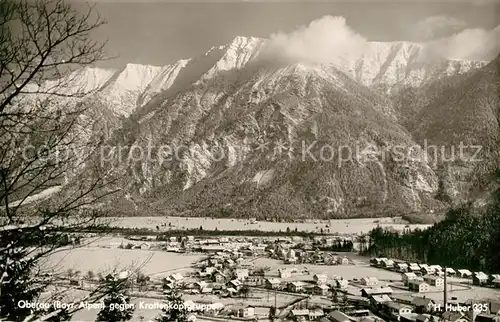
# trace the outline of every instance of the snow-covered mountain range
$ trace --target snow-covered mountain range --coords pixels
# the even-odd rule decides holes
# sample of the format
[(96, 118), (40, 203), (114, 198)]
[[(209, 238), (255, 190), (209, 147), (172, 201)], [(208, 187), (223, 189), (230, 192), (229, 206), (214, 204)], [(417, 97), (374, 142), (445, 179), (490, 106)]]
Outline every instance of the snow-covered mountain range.
[[(108, 144), (127, 148), (140, 147), (158, 156), (158, 146), (185, 147), (173, 155), (137, 160), (107, 160), (106, 166), (118, 179), (122, 200), (109, 204), (113, 212), (140, 215), (146, 212), (185, 213), (193, 215), (270, 217), (333, 216), (371, 216), (407, 213), (426, 213), (445, 208), (451, 203), (470, 199), (472, 188), (485, 174), (491, 163), (443, 164), (427, 158), (424, 150), (415, 151), (417, 158), (396, 161), (397, 153), (390, 148), (396, 146), (408, 151), (426, 141), (455, 146), (465, 129), (470, 145), (486, 141), (485, 136), (475, 135), (474, 127), (488, 129), (487, 137), (493, 137), (498, 123), (490, 118), (497, 110), (498, 99), (486, 79), (498, 77), (495, 62), (457, 60), (431, 56), (426, 44), (403, 42), (368, 42), (361, 56), (355, 59), (341, 57), (328, 63), (292, 60), (276, 51), (271, 40), (252, 37), (237, 37), (225, 45), (213, 47), (205, 53), (164, 66), (128, 64), (121, 70), (87, 68), (72, 75), (72, 87), (93, 91), (81, 101), (93, 107), (91, 119), (107, 122)], [(354, 159), (341, 165), (329, 160), (315, 160), (324, 152), (323, 145), (332, 147), (347, 146), (359, 152)], [(489, 87), (482, 97), (471, 96), (465, 100), (466, 87), (478, 85)], [(384, 151), (384, 155), (373, 160), (370, 147)], [(314, 156), (304, 160), (304, 146), (314, 144), (307, 152)], [(454, 114), (449, 99), (467, 118)], [(469, 112), (476, 104), (483, 114), (474, 116)], [(468, 106), (461, 106), (462, 99), (468, 102)], [(474, 83), (470, 78), (483, 79)], [(488, 162), (496, 159), (488, 155)]]
[[(223, 72), (240, 70), (253, 63), (261, 63), (267, 59), (266, 50), (269, 45), (269, 40), (253, 37), (236, 37), (228, 44), (212, 48), (202, 55), (187, 59), (183, 59), (166, 66), (156, 66), (133, 64), (128, 64), (121, 70), (112, 70), (89, 67), (82, 71), (78, 71), (78, 77), (70, 76), (77, 81), (76, 86), (87, 91), (97, 90), (100, 99), (114, 110), (118, 115), (128, 116), (138, 107), (144, 106), (156, 95), (165, 91), (174, 86), (178, 89), (205, 80), (212, 78)], [(405, 42), (369, 42), (365, 53), (360, 59), (329, 65), (335, 67), (361, 84), (373, 88), (377, 87), (389, 90), (395, 87), (406, 86), (416, 87), (440, 77), (466, 73), (471, 70), (485, 66), (487, 62), (483, 61), (472, 61), (445, 59), (428, 59), (424, 44)], [(325, 71), (330, 67), (324, 64)]]

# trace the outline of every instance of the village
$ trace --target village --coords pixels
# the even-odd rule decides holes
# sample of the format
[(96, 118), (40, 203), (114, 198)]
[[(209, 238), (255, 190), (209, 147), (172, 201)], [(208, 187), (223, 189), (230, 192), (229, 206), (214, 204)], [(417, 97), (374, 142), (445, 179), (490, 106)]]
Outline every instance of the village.
[[(134, 252), (154, 251), (171, 253), (181, 257), (187, 254), (201, 254), (201, 259), (189, 267), (150, 276), (136, 272), (136, 284), (132, 290), (135, 297), (154, 299), (158, 302), (174, 290), (181, 293), (186, 306), (190, 307), (191, 321), (267, 321), (271, 320), (292, 321), (400, 321), (423, 322), (439, 321), (460, 322), (500, 322), (500, 275), (488, 275), (484, 273), (420, 263), (410, 263), (384, 258), (368, 258), (357, 255), (354, 236), (335, 236), (307, 238), (290, 236), (284, 237), (247, 237), (243, 236), (208, 238), (190, 236), (172, 237), (167, 241), (157, 242), (153, 236), (134, 236), (99, 247), (114, 248)], [(88, 278), (80, 277), (77, 282), (73, 276), (69, 282), (83, 288), (90, 283)], [(448, 296), (445, 304), (444, 295), (446, 278)], [(329, 250), (336, 248), (352, 250), (344, 252)]]

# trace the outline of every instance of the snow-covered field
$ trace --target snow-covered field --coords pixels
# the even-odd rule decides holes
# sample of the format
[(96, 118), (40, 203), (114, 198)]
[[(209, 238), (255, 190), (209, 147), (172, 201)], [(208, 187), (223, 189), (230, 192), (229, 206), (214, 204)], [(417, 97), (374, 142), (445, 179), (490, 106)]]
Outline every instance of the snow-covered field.
[(96, 274), (100, 272), (108, 272), (114, 269), (122, 270), (132, 268), (132, 269), (140, 267), (141, 272), (147, 275), (161, 275), (164, 273), (170, 273), (174, 271), (180, 271), (188, 269), (191, 264), (203, 257), (199, 255), (178, 254), (161, 251), (139, 250), (137, 249), (131, 250), (112, 248), (84, 247), (76, 249), (61, 251), (50, 256), (46, 265), (50, 267), (55, 266), (56, 271), (63, 272), (69, 269), (79, 271), (84, 274), (91, 269)]
[[(395, 219), (391, 218), (377, 218), (336, 220), (322, 221), (319, 220), (302, 223), (287, 223), (265, 222), (258, 221), (253, 223), (249, 220), (223, 218), (221, 219), (214, 219), (202, 217), (195, 218), (191, 217), (116, 217), (112, 219), (112, 225), (124, 228), (143, 228), (156, 229), (157, 225), (160, 230), (177, 229), (196, 229), (201, 226), (205, 230), (240, 230), (285, 231), (289, 228), (293, 230), (314, 232), (321, 229), (325, 232), (344, 234), (365, 233), (379, 225), (382, 227), (392, 227), (398, 230), (403, 230), (406, 224), (402, 224), (400, 218)], [(423, 229), (431, 225), (408, 225), (413, 229), (417, 227)]]

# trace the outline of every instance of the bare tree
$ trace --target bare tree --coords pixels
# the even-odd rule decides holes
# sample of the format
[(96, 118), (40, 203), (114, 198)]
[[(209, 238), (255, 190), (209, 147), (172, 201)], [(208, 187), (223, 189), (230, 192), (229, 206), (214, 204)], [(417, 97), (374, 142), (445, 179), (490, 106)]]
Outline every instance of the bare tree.
[[(89, 226), (101, 225), (101, 213), (95, 205), (112, 192), (105, 186), (109, 178), (96, 161), (95, 153), (104, 139), (100, 134), (95, 135), (93, 102), (87, 97), (97, 88), (91, 88), (81, 82), (83, 67), (104, 59), (104, 44), (91, 40), (89, 33), (104, 23), (91, 5), (85, 13), (77, 11), (62, 0), (5, 0), (0, 3), (0, 274), (5, 277), (0, 284), (0, 319), (30, 321), (41, 317), (48, 312), (31, 312), (16, 305), (19, 299), (30, 301), (36, 300), (47, 286), (53, 284), (53, 276), (47, 277), (40, 265), (41, 260), (69, 243), (68, 233), (83, 232)], [(52, 319), (62, 312), (55, 309), (42, 319)], [(99, 288), (90, 294), (87, 300), (98, 300)]]

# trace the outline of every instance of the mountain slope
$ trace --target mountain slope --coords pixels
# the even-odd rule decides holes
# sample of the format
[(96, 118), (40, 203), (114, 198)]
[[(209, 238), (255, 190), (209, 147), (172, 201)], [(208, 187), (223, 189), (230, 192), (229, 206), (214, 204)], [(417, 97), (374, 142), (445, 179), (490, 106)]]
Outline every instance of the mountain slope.
[[(128, 127), (134, 129), (133, 135), (116, 137), (115, 144), (138, 147), (144, 152), (151, 145), (153, 158), (126, 161), (115, 159), (110, 164), (123, 179), (122, 186), (148, 203), (161, 199), (152, 205), (156, 211), (173, 212), (188, 212), (194, 215), (204, 214), (263, 217), (344, 216), (380, 215), (384, 213), (396, 213), (407, 208), (418, 211), (439, 207), (439, 202), (433, 201), (433, 195), (437, 189), (437, 179), (432, 170), (425, 165), (414, 162), (398, 163), (390, 146), (401, 146), (408, 148), (414, 144), (408, 132), (396, 123), (390, 101), (360, 84), (334, 67), (298, 64), (263, 68), (249, 64), (246, 68), (218, 73), (217, 77), (200, 80)], [(340, 148), (351, 151), (353, 159), (341, 161)], [(168, 147), (173, 155), (158, 157), (158, 147)]]
[[(426, 60), (425, 45), (405, 42), (371, 43), (361, 59), (343, 64), (314, 64), (288, 63), (265, 55), (270, 41), (261, 38), (236, 37), (230, 44), (211, 48), (207, 53), (163, 67), (129, 65), (113, 74), (98, 72), (97, 93), (80, 102), (93, 107), (97, 128), (108, 128), (107, 150), (120, 152), (108, 155), (96, 154), (97, 161), (116, 176), (121, 193), (107, 205), (116, 214), (141, 215), (147, 212), (220, 216), (249, 216), (262, 218), (379, 216), (439, 212), (449, 204), (468, 197), (472, 188), (466, 185), (470, 173), (478, 173), (471, 182), (478, 182), (497, 160), (492, 157), (471, 167), (458, 163), (436, 162), (426, 154), (424, 140), (437, 144), (490, 142), (489, 149), (495, 150), (499, 110), (492, 107), (498, 102), (498, 88), (493, 86), (498, 73), (493, 63), (447, 60)], [(457, 174), (467, 179), (449, 179)], [(89, 137), (95, 131), (86, 127)], [(105, 119), (109, 126), (98, 125)]]
[[(406, 117), (406, 126), (418, 142), (438, 147), (434, 163), (436, 167), (440, 167), (443, 174), (443, 193), (447, 198), (457, 202), (476, 199), (479, 193), (489, 186), (489, 176), (493, 173), (500, 163), (498, 149), (499, 145), (500, 95), (500, 56), (483, 68), (468, 73), (466, 77), (458, 77), (443, 79), (432, 84), (413, 95), (413, 99), (416, 103), (410, 117)], [(420, 97), (432, 98), (429, 100), (421, 100)]]

